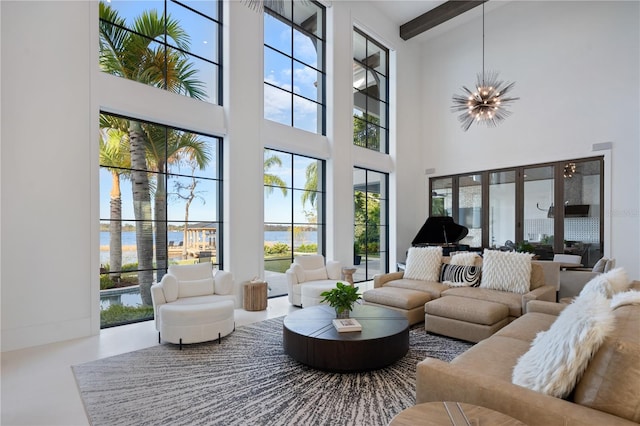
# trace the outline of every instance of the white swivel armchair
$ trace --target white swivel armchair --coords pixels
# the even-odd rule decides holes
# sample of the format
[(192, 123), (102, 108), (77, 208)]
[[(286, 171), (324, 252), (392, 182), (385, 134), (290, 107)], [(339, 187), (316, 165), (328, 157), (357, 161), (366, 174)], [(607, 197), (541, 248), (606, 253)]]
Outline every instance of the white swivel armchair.
[(313, 255), (305, 255), (296, 257), (290, 267), (286, 272), (286, 276), (288, 288), (288, 297), (291, 304), (295, 306), (307, 307), (319, 304), (322, 299), (320, 295), (323, 291), (329, 290), (335, 287), (337, 282), (341, 280), (341, 273), (342, 269), (340, 261), (326, 261), (326, 263), (323, 255), (315, 254)]
[(234, 308), (238, 307), (238, 291), (230, 272), (213, 270), (211, 263), (199, 263), (190, 265), (170, 265), (167, 273), (162, 278), (161, 282), (153, 285), (151, 289), (156, 328), (159, 334), (159, 343), (163, 340), (171, 343), (182, 344), (203, 342), (213, 340), (219, 340), (229, 334), (235, 329), (234, 315)]

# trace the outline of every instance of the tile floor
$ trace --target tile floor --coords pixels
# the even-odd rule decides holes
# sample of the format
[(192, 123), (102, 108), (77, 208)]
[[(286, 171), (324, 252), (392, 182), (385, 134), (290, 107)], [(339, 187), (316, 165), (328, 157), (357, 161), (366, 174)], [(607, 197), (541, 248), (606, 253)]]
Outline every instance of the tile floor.
[[(89, 424), (76, 385), (71, 366), (152, 346), (157, 345), (157, 333), (152, 320), (139, 323), (105, 329), (95, 336), (2, 353), (1, 358), (0, 424), (4, 426), (33, 425), (52, 426), (57, 425), (72, 426)], [(237, 327), (247, 324), (285, 315), (297, 309), (289, 304), (288, 297), (269, 298), (266, 311), (251, 312), (236, 308), (235, 317)], [(372, 281), (359, 284), (361, 292), (373, 287)]]
[[(20, 350), (1, 353), (1, 363), (0, 424), (4, 426), (30, 425), (57, 426), (89, 425), (72, 371), (70, 366), (157, 345), (157, 335), (153, 320), (119, 327), (104, 329), (99, 335)], [(285, 296), (268, 300), (268, 308), (264, 311), (251, 312), (236, 308), (235, 318), (237, 326), (285, 315), (298, 308), (292, 307)]]

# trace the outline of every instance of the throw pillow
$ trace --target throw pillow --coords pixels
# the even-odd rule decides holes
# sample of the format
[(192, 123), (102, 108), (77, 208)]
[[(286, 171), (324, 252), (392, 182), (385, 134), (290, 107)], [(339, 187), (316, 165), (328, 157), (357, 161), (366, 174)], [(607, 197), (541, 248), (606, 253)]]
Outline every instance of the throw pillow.
[(324, 280), (328, 279), (328, 277), (327, 272), (325, 267), (321, 267), (323, 268), (313, 269), (309, 269), (305, 270), (305, 281)]
[(583, 288), (580, 293), (580, 295), (588, 293), (599, 293), (610, 299), (614, 294), (625, 291), (629, 288), (630, 282), (624, 268), (617, 268), (605, 273), (597, 276), (590, 280)]
[(603, 273), (605, 268), (606, 262), (607, 264), (608, 259), (603, 257), (604, 258), (599, 259), (594, 266), (593, 265), (592, 272), (594, 272)]
[(616, 264), (616, 260), (614, 259), (608, 259), (604, 267), (604, 271), (605, 273), (610, 271), (614, 269)]
[(443, 264), (440, 274), (440, 282), (446, 285), (454, 287), (469, 286), (475, 287), (479, 285), (481, 268), (474, 266), (455, 265), (449, 264)]
[(517, 385), (558, 398), (565, 398), (570, 394), (582, 376), (591, 358), (614, 327), (614, 317), (608, 301), (602, 294), (590, 293), (579, 297), (564, 309), (548, 330), (538, 333), (527, 352), (520, 357), (513, 370), (512, 382)]
[(209, 278), (196, 280), (180, 281), (178, 283), (178, 298), (201, 296), (210, 295), (214, 294), (214, 281), (213, 277)]
[(532, 264), (531, 266), (532, 253), (505, 252), (485, 249), (483, 256), (483, 264), (482, 277), (480, 287), (485, 288), (511, 292), (521, 294), (527, 293), (530, 289)]
[(409, 279), (438, 282), (440, 270), (442, 259), (442, 247), (411, 247), (408, 252), (405, 271), (403, 277)]
[(478, 253), (468, 252), (458, 252), (451, 257), (449, 264), (453, 265), (457, 265), (474, 266), (476, 261), (479, 257)]

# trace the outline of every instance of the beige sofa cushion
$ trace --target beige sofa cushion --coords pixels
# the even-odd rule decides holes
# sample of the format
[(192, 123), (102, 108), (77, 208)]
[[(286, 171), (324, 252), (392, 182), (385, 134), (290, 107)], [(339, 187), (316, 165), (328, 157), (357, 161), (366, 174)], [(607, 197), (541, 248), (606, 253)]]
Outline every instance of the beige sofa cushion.
[(522, 299), (522, 295), (514, 293), (503, 291), (488, 289), (473, 287), (457, 287), (455, 288), (449, 288), (442, 292), (442, 295), (451, 296), (458, 296), (471, 299), (482, 300), (504, 304), (509, 308), (509, 316), (514, 317), (518, 317), (523, 314)]
[(503, 328), (496, 333), (497, 336), (507, 337), (524, 341), (530, 343), (536, 336), (538, 332), (548, 330), (553, 323), (557, 318), (557, 316), (543, 313), (528, 313), (526, 316), (526, 321), (515, 321)]
[(394, 280), (389, 282), (384, 285), (386, 287), (402, 288), (407, 289), (428, 292), (432, 298), (437, 298), (441, 296), (442, 292), (449, 289), (449, 287), (443, 284), (436, 281), (425, 281), (402, 278), (403, 279)]
[(582, 378), (578, 383), (575, 389), (573, 401), (579, 404), (612, 414), (640, 423), (640, 318), (637, 307), (627, 306), (621, 306), (613, 311), (616, 322), (616, 328), (613, 334), (606, 339), (603, 345), (590, 362)]
[(366, 302), (395, 307), (400, 309), (409, 310), (424, 306), (425, 303), (431, 300), (431, 295), (427, 292), (408, 289), (401, 289), (383, 286), (385, 287), (375, 288), (364, 292), (363, 297)]
[(451, 364), (459, 365), (472, 370), (480, 372), (484, 375), (488, 375), (500, 380), (511, 382), (512, 369), (521, 355), (528, 351), (530, 342), (501, 336), (493, 335), (492, 337), (481, 341), (468, 350), (451, 361)]

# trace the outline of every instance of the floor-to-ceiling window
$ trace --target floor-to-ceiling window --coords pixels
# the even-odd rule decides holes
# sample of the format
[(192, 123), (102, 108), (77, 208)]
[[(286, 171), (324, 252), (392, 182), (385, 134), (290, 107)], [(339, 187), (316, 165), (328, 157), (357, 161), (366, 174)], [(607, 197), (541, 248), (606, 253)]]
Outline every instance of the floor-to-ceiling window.
[(325, 134), (325, 8), (315, 1), (300, 1), (284, 0), (277, 2), (264, 2), (264, 117), (269, 120), (318, 134)]
[(264, 149), (264, 267), (265, 277), (269, 283), (269, 298), (288, 293), (284, 273), (297, 255), (325, 253), (324, 247), (325, 225), (324, 220), (325, 192), (324, 188), (325, 162), (320, 160), (270, 149)]
[(353, 178), (354, 184), (354, 265), (357, 269), (354, 275), (354, 281), (364, 281), (373, 279), (374, 275), (388, 271), (388, 174), (360, 168), (354, 168)]
[(100, 229), (101, 297), (101, 325), (105, 327), (153, 317), (150, 289), (153, 282), (159, 282), (170, 264), (210, 262), (219, 267), (222, 263), (221, 172), (221, 139), (146, 121), (103, 113), (100, 117)]
[(366, 148), (388, 154), (389, 126), (388, 116), (389, 112), (389, 92), (388, 88), (389, 70), (389, 50), (358, 29), (354, 28), (353, 35), (353, 122), (354, 144)]
[[(100, 114), (100, 247), (101, 323), (104, 327), (153, 318), (149, 288), (152, 282), (160, 281), (170, 263), (210, 262), (222, 268), (221, 165), (221, 140), (213, 136), (181, 129), (179, 117), (168, 126), (160, 119), (154, 122), (153, 112), (144, 111), (145, 120), (139, 119), (140, 112), (128, 111), (125, 103), (114, 108), (120, 115), (105, 113)], [(107, 0), (99, 2), (99, 66), (103, 72), (167, 91), (167, 98), (177, 94), (214, 104), (221, 104), (222, 98), (222, 2), (213, 0), (195, 1), (154, 0), (148, 1)], [(208, 106), (199, 101), (194, 104)]]
[(435, 178), (430, 178), (430, 214), (435, 216), (446, 215), (452, 216), (455, 221), (469, 228), (469, 235), (460, 242), (475, 248), (488, 247), (532, 252), (542, 259), (552, 259), (555, 252), (581, 255), (583, 266), (592, 267), (603, 254), (603, 217), (604, 165), (602, 157), (563, 161)]

